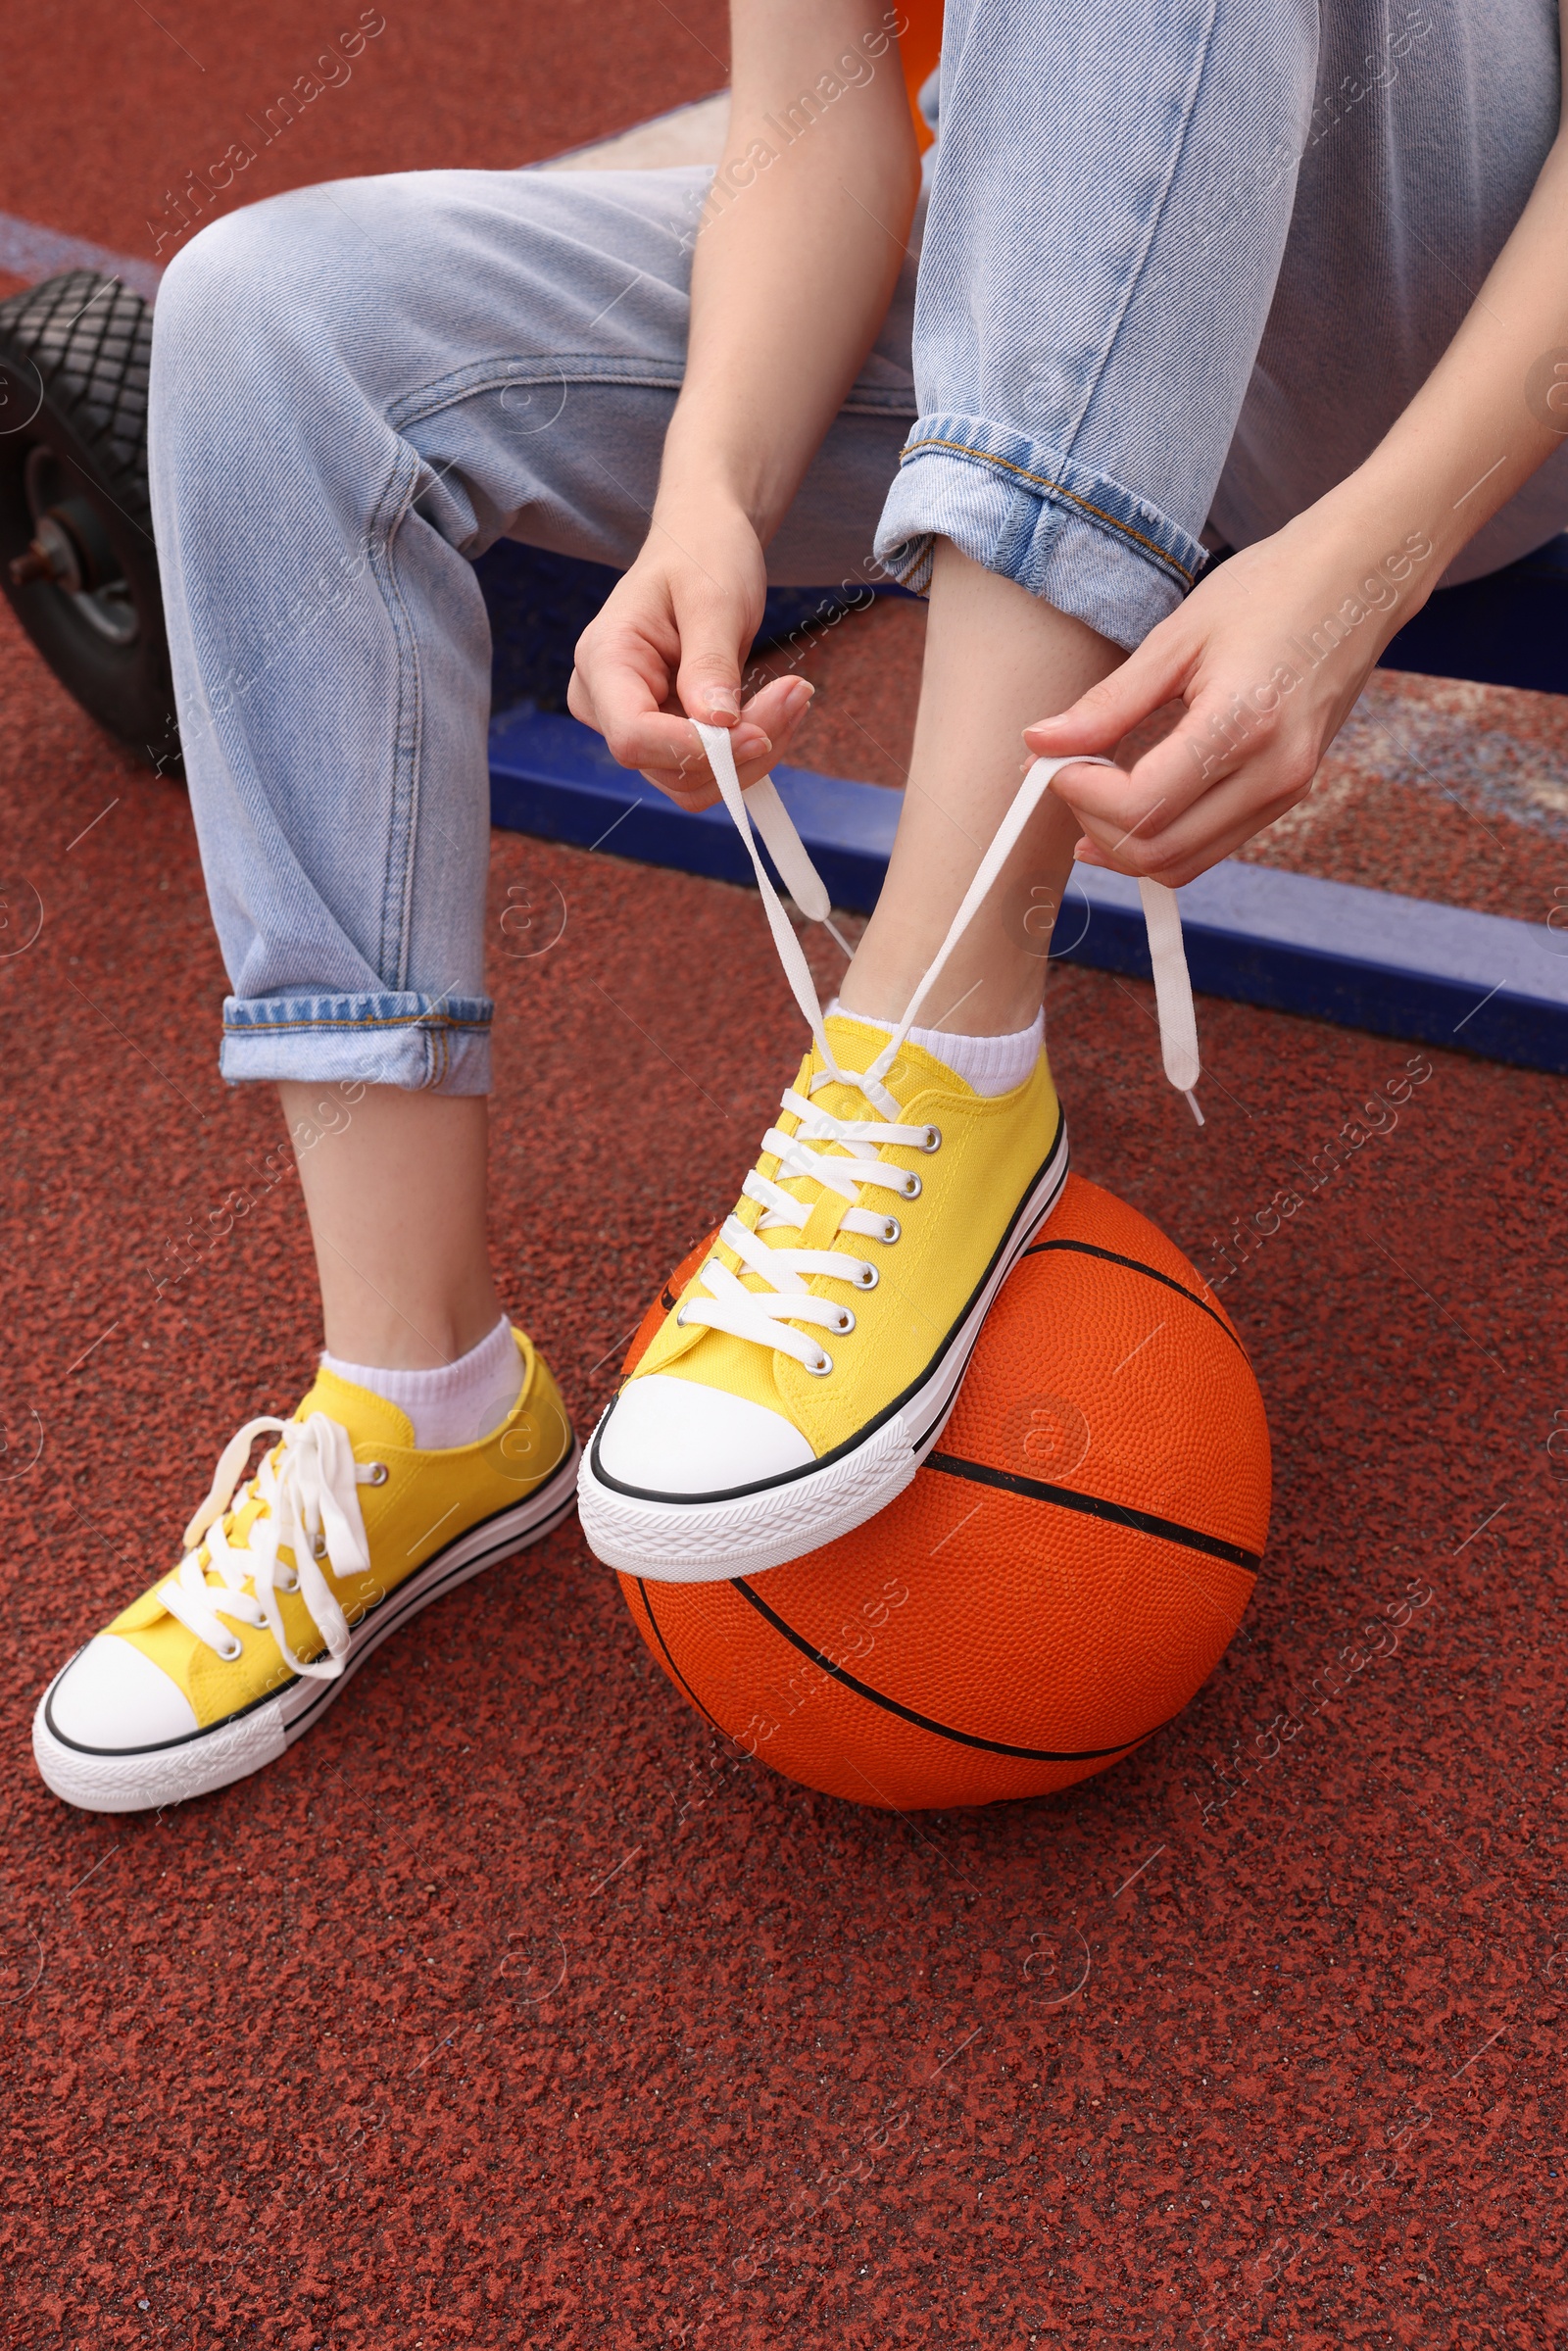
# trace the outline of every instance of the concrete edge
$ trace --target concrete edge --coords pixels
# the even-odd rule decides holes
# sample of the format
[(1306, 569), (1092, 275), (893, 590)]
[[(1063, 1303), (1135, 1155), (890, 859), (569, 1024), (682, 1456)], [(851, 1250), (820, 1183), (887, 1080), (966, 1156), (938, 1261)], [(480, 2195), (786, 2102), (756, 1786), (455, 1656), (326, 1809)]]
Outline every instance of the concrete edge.
[(549, 158), (532, 168), (551, 171), (646, 170), (676, 166), (716, 165), (722, 156), (728, 122), (729, 93), (727, 87), (650, 119), (621, 132)]
[[(677, 107), (614, 135), (520, 168), (556, 171), (651, 169), (716, 163), (721, 155), (728, 118), (727, 87)], [(70, 268), (89, 268), (115, 277), (153, 302), (165, 266), (152, 259), (125, 255), (20, 217), (0, 212), (0, 272), (33, 284)]]
[(0, 213), (0, 271), (35, 283), (68, 269), (91, 269), (117, 278), (151, 301), (163, 272), (160, 265), (151, 260), (121, 255), (87, 240), (72, 237), (16, 216)]

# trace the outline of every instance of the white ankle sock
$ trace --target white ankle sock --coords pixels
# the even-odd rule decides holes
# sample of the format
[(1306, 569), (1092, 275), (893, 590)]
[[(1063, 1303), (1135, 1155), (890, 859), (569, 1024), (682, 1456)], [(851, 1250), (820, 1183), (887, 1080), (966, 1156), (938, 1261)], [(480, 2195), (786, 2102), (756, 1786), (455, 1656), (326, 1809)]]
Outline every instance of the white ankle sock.
[(473, 1443), (496, 1429), (512, 1410), (521, 1391), (523, 1366), (509, 1323), (504, 1317), (489, 1335), (453, 1363), (436, 1369), (409, 1370), (362, 1366), (342, 1360), (323, 1350), (320, 1364), (344, 1380), (367, 1389), (402, 1409), (412, 1422), (416, 1449), (441, 1449)]
[[(1044, 1009), (1027, 1028), (1004, 1036), (960, 1037), (913, 1026), (907, 1033), (909, 1041), (942, 1061), (983, 1098), (998, 1097), (1024, 1083), (1033, 1070), (1044, 1042)], [(862, 1019), (891, 1033), (892, 1024), (871, 1020), (871, 1016), (847, 1011), (836, 998), (827, 1008), (827, 1014), (841, 1013), (846, 1017)]]

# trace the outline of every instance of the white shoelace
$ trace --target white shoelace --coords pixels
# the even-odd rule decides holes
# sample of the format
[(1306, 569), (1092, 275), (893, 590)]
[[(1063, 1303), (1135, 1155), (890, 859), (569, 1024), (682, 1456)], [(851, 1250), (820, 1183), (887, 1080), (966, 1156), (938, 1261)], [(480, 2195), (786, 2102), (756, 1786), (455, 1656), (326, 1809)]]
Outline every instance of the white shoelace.
[[(770, 1127), (761, 1150), (780, 1158), (779, 1177), (803, 1177), (840, 1193), (850, 1203), (839, 1229), (893, 1243), (902, 1231), (897, 1218), (861, 1205), (862, 1189), (881, 1189), (912, 1200), (921, 1190), (919, 1177), (879, 1160), (883, 1145), (940, 1150), (940, 1130), (898, 1123), (901, 1105), (883, 1083), (923, 1004), (1034, 813), (1052, 778), (1067, 759), (1034, 761), (974, 876), (937, 955), (919, 982), (902, 1019), (866, 1071), (844, 1071), (836, 1060), (804, 951), (758, 848), (753, 819), (802, 913), (833, 930), (829, 895), (769, 777), (741, 792), (728, 731), (694, 721), (723, 801), (749, 851), (780, 960), (825, 1065), (810, 1080), (810, 1093), (836, 1082), (858, 1091), (879, 1115), (856, 1122), (834, 1117), (790, 1088), (781, 1106), (800, 1121), (794, 1137)], [(770, 1249), (732, 1214), (719, 1238), (764, 1285), (754, 1292), (716, 1258), (707, 1261), (700, 1276), (710, 1296), (693, 1298), (680, 1309), (680, 1319), (785, 1351), (816, 1375), (832, 1370), (832, 1359), (820, 1343), (788, 1326), (799, 1322), (847, 1334), (856, 1324), (852, 1309), (808, 1293), (805, 1276), (826, 1276), (864, 1291), (876, 1286), (876, 1267), (846, 1252)], [(1164, 1071), (1203, 1124), (1194, 1090), (1200, 1073), (1195, 1014), (1175, 893), (1146, 879), (1139, 886), (1151, 947)], [(742, 1191), (764, 1209), (756, 1231), (805, 1226), (813, 1208), (753, 1169)]]
[[(326, 1556), (340, 1579), (368, 1570), (370, 1559), (357, 1490), (360, 1484), (380, 1484), (386, 1473), (381, 1464), (356, 1464), (349, 1436), (339, 1423), (317, 1411), (302, 1423), (260, 1416), (239, 1429), (220, 1456), (211, 1491), (184, 1532), (185, 1557), (158, 1589), (158, 1597), (171, 1614), (226, 1662), (240, 1655), (241, 1643), (220, 1619), (270, 1630), (285, 1663), (298, 1675), (327, 1680), (341, 1675), (351, 1628), (318, 1562)], [(278, 1437), (248, 1485), (262, 1507), (251, 1520), (244, 1546), (229, 1543), (227, 1523), (236, 1486), (257, 1437)], [(310, 1662), (291, 1653), (276, 1594), (298, 1592), (329, 1653)], [(279, 1570), (278, 1552), (284, 1544), (294, 1552), (295, 1568)], [(199, 1556), (204, 1541), (210, 1560), (205, 1570)], [(215, 1590), (208, 1579), (216, 1572), (222, 1589)]]

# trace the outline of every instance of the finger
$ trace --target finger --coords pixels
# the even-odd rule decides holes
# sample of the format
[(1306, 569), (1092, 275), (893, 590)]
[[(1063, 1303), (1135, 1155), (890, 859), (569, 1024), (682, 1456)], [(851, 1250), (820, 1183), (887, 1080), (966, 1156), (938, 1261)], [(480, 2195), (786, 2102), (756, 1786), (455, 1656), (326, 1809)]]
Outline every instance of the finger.
[(766, 681), (743, 707), (743, 719), (760, 727), (771, 738), (776, 756), (781, 756), (811, 707), (815, 690), (800, 676), (787, 675)]
[[(760, 694), (745, 707), (742, 726), (731, 735), (732, 747), (739, 743), (742, 754), (736, 760), (738, 780), (744, 792), (771, 770), (791, 747), (791, 739), (810, 706), (813, 691), (805, 680), (777, 680), (778, 693), (769, 697), (771, 735), (760, 733), (757, 720), (764, 697)], [(716, 804), (720, 797), (699, 740), (694, 735), (692, 751), (679, 768), (643, 769), (644, 773), (683, 808), (694, 813)]]
[[(705, 807), (712, 804), (719, 796), (704, 747), (692, 722), (674, 716), (670, 722), (682, 735), (680, 755), (673, 768), (663, 759), (641, 769), (674, 797)], [(776, 755), (771, 739), (748, 718), (731, 732), (730, 739), (738, 774), (744, 783), (766, 771)]]
[[(1155, 880), (1172, 889), (1180, 889), (1236, 853), (1262, 828), (1256, 815), (1251, 812), (1204, 843), (1149, 870), (1141, 870), (1128, 878)], [(1074, 857), (1074, 864), (1098, 866), (1104, 870), (1123, 871), (1120, 863), (1094, 851), (1092, 845), (1080, 845)], [(1284, 814), (1289, 804), (1282, 804), (1275, 813)]]
[(646, 781), (654, 785), (685, 812), (698, 813), (717, 804), (720, 796), (706, 763), (695, 762), (692, 770), (645, 769), (639, 771)]
[(576, 643), (573, 672), (568, 684), (567, 705), (572, 714), (601, 733), (619, 763), (676, 766), (690, 745), (690, 732), (664, 713), (671, 681), (664, 648), (653, 643), (641, 629), (615, 625), (603, 612)]
[(1281, 763), (1254, 762), (1204, 794), (1199, 803), (1168, 826), (1142, 836), (1113, 838), (1111, 829), (1093, 817), (1086, 824), (1086, 838), (1075, 851), (1076, 859), (1179, 888), (1282, 816), (1303, 797), (1304, 789), (1292, 768)]
[(710, 593), (699, 597), (677, 597), (675, 614), (680, 643), (680, 662), (673, 689), (680, 706), (694, 719), (719, 726), (733, 726), (739, 723), (742, 702), (741, 665), (755, 632), (756, 615), (744, 612), (734, 599)]
[[(693, 779), (707, 776), (707, 761), (689, 719), (661, 706), (645, 666), (640, 666), (635, 655), (594, 650), (583, 652), (568, 687), (567, 702), (572, 714), (599, 731), (618, 764), (651, 772), (673, 772)], [(734, 748), (737, 761), (765, 758), (771, 748), (767, 733), (748, 719), (735, 727)]]
[[(671, 771), (685, 778), (689, 789), (695, 787), (697, 779), (708, 777), (707, 759), (688, 719), (668, 712), (635, 713), (612, 708), (599, 726), (608, 748), (620, 765), (648, 772)], [(733, 739), (737, 763), (767, 758), (772, 745), (763, 731), (749, 724), (736, 728)]]
[(1119, 767), (1108, 767), (1098, 762), (1072, 760), (1060, 766), (1051, 778), (1048, 790), (1076, 810), (1081, 804), (1099, 806), (1107, 802), (1107, 796), (1118, 805), (1128, 800), (1132, 789), (1130, 771)]
[[(1273, 762), (1288, 710), (1278, 693), (1260, 701), (1258, 691), (1205, 683), (1170, 733), (1142, 756), (1132, 770), (1136, 788), (1150, 801), (1162, 797), (1172, 808), (1189, 807), (1200, 796), (1261, 758)], [(1304, 764), (1301, 782), (1307, 782), (1315, 762), (1303, 732), (1299, 752)]]
[(1189, 644), (1186, 630), (1162, 622), (1117, 668), (1062, 710), (1024, 729), (1024, 742), (1037, 757), (1054, 758), (1072, 752), (1107, 752), (1153, 711), (1181, 694), (1196, 662), (1196, 649)]
[[(790, 677), (771, 681), (744, 706), (741, 724), (730, 735), (739, 781), (744, 791), (769, 771), (786, 755), (802, 720), (809, 710), (815, 690), (804, 679)], [(699, 739), (692, 729), (691, 747), (678, 769), (646, 766), (642, 771), (684, 808), (696, 810), (714, 805), (719, 796)]]
[(1150, 792), (1142, 778), (1141, 766), (1130, 771), (1114, 766), (1074, 762), (1052, 779), (1051, 791), (1073, 810), (1088, 835), (1110, 852), (1164, 831), (1200, 790), (1196, 785), (1186, 800), (1174, 803), (1171, 795)]
[(1129, 769), (1074, 763), (1057, 771), (1051, 789), (1087, 818), (1091, 815), (1146, 840), (1164, 830), (1219, 783), (1261, 756), (1270, 756), (1280, 730), (1281, 708), (1278, 696), (1266, 709), (1225, 685), (1205, 684), (1171, 732), (1140, 756)]

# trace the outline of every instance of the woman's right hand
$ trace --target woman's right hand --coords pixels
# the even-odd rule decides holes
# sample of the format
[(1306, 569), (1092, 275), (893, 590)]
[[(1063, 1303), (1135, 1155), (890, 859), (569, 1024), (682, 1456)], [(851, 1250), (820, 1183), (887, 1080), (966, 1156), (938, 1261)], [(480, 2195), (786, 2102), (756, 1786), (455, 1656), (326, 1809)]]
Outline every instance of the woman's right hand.
[(753, 522), (739, 506), (717, 499), (701, 505), (686, 500), (657, 505), (644, 549), (578, 642), (567, 700), (571, 714), (601, 733), (618, 763), (641, 771), (683, 808), (696, 811), (714, 804), (718, 793), (691, 719), (730, 728), (741, 786), (758, 781), (783, 754), (811, 702), (812, 689), (798, 676), (769, 681), (741, 709), (742, 671), (762, 613), (766, 585), (765, 559)]

